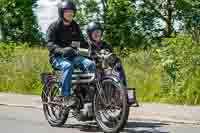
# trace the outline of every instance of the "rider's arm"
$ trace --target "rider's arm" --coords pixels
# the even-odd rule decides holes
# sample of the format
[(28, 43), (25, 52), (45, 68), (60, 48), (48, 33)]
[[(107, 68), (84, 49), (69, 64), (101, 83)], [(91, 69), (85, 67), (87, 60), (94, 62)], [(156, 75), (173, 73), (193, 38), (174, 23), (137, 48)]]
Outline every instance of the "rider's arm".
[(79, 36), (80, 40), (80, 47), (82, 48), (89, 49), (89, 45), (85, 39), (83, 34), (81, 30), (79, 25), (77, 24), (76, 24)]
[(63, 49), (57, 44), (56, 35), (57, 34), (56, 31), (56, 23), (54, 23), (50, 25), (47, 31), (47, 47), (49, 51), (55, 54), (63, 54)]

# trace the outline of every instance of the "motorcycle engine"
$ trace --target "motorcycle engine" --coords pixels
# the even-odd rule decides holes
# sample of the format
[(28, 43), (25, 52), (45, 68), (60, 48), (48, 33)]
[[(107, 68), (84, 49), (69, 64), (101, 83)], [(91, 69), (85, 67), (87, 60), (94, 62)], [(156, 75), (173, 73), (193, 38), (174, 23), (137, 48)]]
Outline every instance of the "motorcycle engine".
[(78, 109), (78, 111), (76, 111), (76, 115), (75, 115), (77, 120), (82, 121), (88, 121), (93, 120), (93, 114), (94, 116), (92, 106), (92, 101), (94, 94), (94, 90), (95, 92), (94, 88), (87, 86), (87, 88), (83, 87), (85, 88), (81, 88), (79, 95), (80, 98), (81, 96), (81, 106), (82, 104), (81, 108)]
[(80, 121), (88, 121), (93, 120), (93, 116), (92, 103), (85, 103), (83, 108), (78, 111), (79, 112), (75, 112), (77, 113), (75, 116), (76, 119)]

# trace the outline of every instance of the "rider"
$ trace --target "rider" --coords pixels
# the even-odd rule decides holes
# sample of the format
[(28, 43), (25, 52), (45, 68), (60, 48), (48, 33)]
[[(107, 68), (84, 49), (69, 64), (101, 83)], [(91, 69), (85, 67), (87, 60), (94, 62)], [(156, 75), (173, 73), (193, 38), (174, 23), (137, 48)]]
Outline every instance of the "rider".
[[(89, 43), (91, 47), (90, 48), (90, 52), (91, 50), (90, 55), (91, 57), (95, 57), (96, 52), (100, 51), (100, 50), (104, 49), (110, 52), (113, 52), (112, 46), (108, 44), (104, 41), (101, 39), (103, 34), (103, 29), (100, 23), (96, 22), (92, 22), (88, 24), (87, 29), (87, 34), (89, 39)], [(116, 59), (114, 62), (112, 66), (115, 66), (117, 69), (118, 74), (119, 72), (119, 77), (118, 77), (123, 83), (125, 87), (128, 87), (126, 78), (124, 69), (120, 60), (117, 56)], [(135, 106), (139, 106), (138, 101), (137, 103), (137, 99), (136, 98), (135, 105)]]
[(61, 80), (62, 86), (62, 94), (64, 97), (64, 104), (67, 106), (71, 106), (75, 104), (75, 100), (74, 99), (71, 95), (71, 86), (72, 74), (74, 65), (80, 65), (80, 69), (84, 71), (88, 71), (93, 72), (95, 71), (95, 63), (88, 59), (77, 54), (78, 52), (76, 48), (77, 47), (73, 47), (72, 42), (80, 42), (80, 47), (84, 48), (88, 48), (88, 45), (84, 38), (79, 26), (73, 19), (76, 13), (76, 8), (75, 4), (71, 1), (70, 0), (66, 0), (59, 3), (58, 8), (59, 19), (50, 25), (47, 31), (47, 39), (48, 43), (47, 45), (49, 52), (50, 60), (49, 60), (52, 65), (52, 67), (58, 69), (62, 71), (62, 76)]

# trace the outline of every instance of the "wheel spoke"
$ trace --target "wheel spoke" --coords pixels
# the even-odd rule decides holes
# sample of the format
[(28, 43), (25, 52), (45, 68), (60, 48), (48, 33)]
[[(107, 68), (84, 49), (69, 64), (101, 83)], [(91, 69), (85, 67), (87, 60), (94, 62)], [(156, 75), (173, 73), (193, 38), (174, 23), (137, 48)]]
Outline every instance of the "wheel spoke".
[[(46, 117), (48, 121), (51, 126), (62, 126), (68, 118), (69, 110), (65, 110), (62, 105), (63, 104), (58, 104), (61, 102), (62, 98), (59, 93), (59, 86), (58, 82), (54, 81), (52, 81), (48, 83), (45, 89), (45, 95), (44, 93), (43, 95), (44, 101), (43, 108), (45, 116)], [(46, 98), (44, 95), (48, 96)]]
[(107, 110), (104, 110), (103, 112), (103, 116), (107, 119), (108, 123), (107, 121), (108, 125), (111, 124), (111, 128), (115, 126), (116, 126), (117, 122), (118, 124), (119, 119), (116, 119), (119, 117), (114, 117), (109, 114)]
[[(49, 114), (52, 120), (59, 120), (62, 116), (63, 115), (62, 111), (62, 107), (60, 105), (48, 104), (49, 107), (50, 105), (49, 110), (50, 114)], [(61, 102), (59, 98), (59, 86), (56, 84), (52, 85), (54, 86), (50, 86), (52, 87), (49, 94), (50, 98), (50, 101), (48, 102), (56, 102), (54, 103), (59, 102)]]
[(127, 120), (125, 113), (127, 113), (126, 110), (126, 99), (125, 90), (122, 88), (120, 88), (119, 84), (113, 84), (113, 81), (110, 80), (105, 82), (104, 83), (101, 91), (98, 91), (102, 93), (97, 94), (95, 105), (95, 109), (97, 121), (102, 129), (105, 131), (109, 131), (116, 130), (116, 128), (118, 128), (122, 127), (121, 124), (125, 124), (125, 123)]
[(103, 89), (99, 94), (101, 102), (105, 105), (106, 105), (106, 98), (105, 93), (103, 93), (103, 96), (101, 92), (104, 92)]

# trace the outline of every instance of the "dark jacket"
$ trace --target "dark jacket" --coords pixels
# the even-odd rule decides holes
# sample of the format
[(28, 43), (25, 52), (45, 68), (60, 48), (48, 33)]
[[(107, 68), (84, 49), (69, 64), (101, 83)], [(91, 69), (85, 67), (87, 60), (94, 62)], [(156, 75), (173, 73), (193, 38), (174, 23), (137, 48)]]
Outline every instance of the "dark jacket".
[[(123, 83), (127, 88), (127, 82), (125, 73), (121, 60), (120, 62), (120, 58), (118, 58), (114, 53), (111, 59), (110, 57), (109, 60), (107, 62), (113, 69), (115, 66), (115, 73), (116, 71), (119, 75), (118, 76), (120, 77), (118, 77)], [(100, 45), (99, 46), (98, 48), (95, 44), (91, 43), (89, 43), (90, 45), (90, 55), (91, 57), (95, 57), (95, 53), (103, 49), (107, 50), (111, 52), (113, 52), (113, 50), (112, 46), (103, 41), (102, 41)]]
[(90, 54), (91, 58), (93, 56), (95, 56), (96, 52), (98, 52), (103, 49), (107, 50), (111, 52), (113, 52), (112, 46), (103, 41), (99, 44), (101, 45), (98, 45), (98, 46), (93, 43), (90, 43)]
[(64, 26), (64, 24), (62, 20), (58, 19), (58, 20), (51, 24), (48, 29), (47, 32), (47, 47), (49, 51), (50, 61), (51, 64), (53, 60), (53, 59), (58, 56), (61, 56), (61, 48), (70, 47), (72, 41), (80, 41), (80, 47), (83, 48), (88, 48), (88, 44), (87, 43), (84, 39), (83, 35), (78, 24), (74, 21), (68, 26)]

